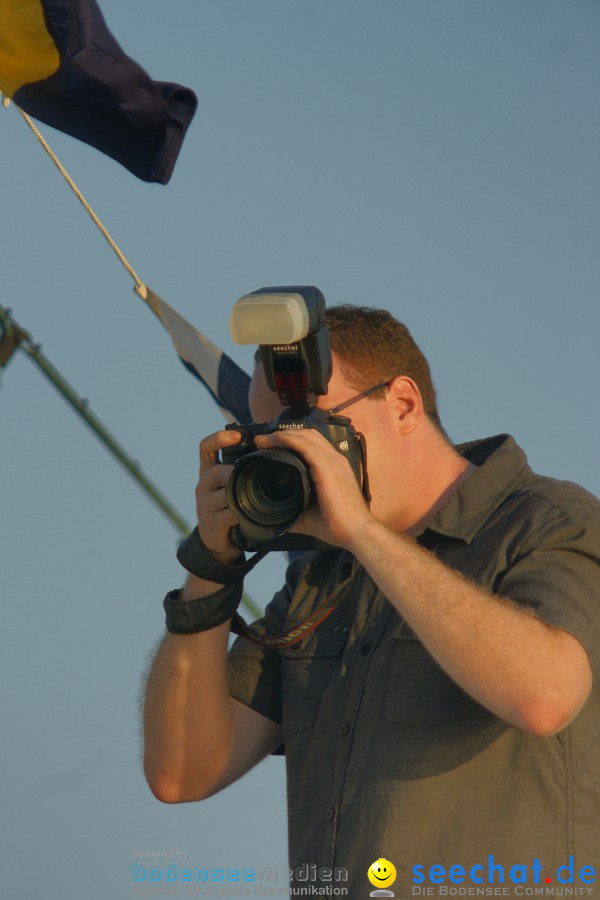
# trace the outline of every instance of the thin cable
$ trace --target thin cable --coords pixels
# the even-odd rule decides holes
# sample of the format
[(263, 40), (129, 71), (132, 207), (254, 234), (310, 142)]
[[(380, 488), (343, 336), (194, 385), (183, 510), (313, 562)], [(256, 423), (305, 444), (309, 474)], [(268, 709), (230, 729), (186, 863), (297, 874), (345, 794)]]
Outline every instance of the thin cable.
[(16, 108), (32, 131), (82, 205), (122, 263), (134, 280), (136, 289), (143, 286), (143, 282), (122, 252), (104, 225), (94, 211), (43, 136), (30, 118), (18, 105), (14, 104)]

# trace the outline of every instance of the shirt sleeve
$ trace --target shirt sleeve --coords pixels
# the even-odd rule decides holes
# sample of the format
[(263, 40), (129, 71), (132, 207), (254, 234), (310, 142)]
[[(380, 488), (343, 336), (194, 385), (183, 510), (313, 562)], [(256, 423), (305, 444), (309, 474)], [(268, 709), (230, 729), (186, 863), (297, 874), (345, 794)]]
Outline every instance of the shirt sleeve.
[(513, 565), (503, 577), (498, 589), (498, 593), (532, 610), (542, 621), (566, 631), (575, 637), (587, 651), (596, 681), (600, 674), (600, 516), (595, 509), (576, 514), (561, 513), (531, 537), (528, 547), (522, 548)]
[[(239, 636), (234, 642), (229, 652), (228, 667), (230, 696), (280, 725), (282, 718), (281, 685), (281, 657), (277, 650), (261, 647)], [(301, 556), (293, 560), (287, 568), (285, 585), (275, 595), (266, 608), (264, 616), (252, 624), (252, 629), (261, 634), (278, 634), (284, 631), (284, 623), (300, 576), (307, 564), (305, 556)]]

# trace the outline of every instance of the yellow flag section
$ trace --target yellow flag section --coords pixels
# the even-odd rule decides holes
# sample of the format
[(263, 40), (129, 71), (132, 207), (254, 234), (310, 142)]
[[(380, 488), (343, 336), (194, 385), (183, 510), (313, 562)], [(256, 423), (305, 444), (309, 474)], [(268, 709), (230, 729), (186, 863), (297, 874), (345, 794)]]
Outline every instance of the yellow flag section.
[(54, 73), (60, 65), (60, 58), (54, 42), (47, 29), (40, 0), (0, 0), (0, 90), (10, 98), (24, 84), (45, 79)]

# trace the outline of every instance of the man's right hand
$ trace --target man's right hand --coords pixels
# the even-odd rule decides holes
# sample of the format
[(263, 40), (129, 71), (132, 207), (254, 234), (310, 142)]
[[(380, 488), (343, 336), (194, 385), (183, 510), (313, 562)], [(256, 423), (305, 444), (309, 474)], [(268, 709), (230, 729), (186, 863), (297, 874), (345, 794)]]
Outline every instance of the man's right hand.
[(196, 488), (196, 506), (199, 534), (203, 543), (218, 560), (225, 564), (232, 564), (239, 558), (241, 550), (231, 540), (230, 529), (238, 523), (237, 515), (227, 506), (225, 498), (225, 487), (234, 466), (222, 464), (219, 459), (219, 453), (223, 448), (234, 445), (240, 441), (241, 433), (234, 430), (222, 430), (208, 436), (199, 444), (200, 464), (199, 481)]

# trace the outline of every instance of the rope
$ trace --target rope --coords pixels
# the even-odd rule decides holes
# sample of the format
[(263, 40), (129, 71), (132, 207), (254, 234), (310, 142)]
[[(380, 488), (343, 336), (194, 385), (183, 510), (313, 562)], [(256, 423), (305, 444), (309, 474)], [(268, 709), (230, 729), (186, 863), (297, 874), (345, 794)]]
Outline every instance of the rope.
[[(144, 286), (142, 281), (86, 199), (36, 126), (27, 114), (15, 104), (15, 107), (21, 115), (65, 180), (119, 259), (134, 280), (136, 290)], [(7, 105), (3, 100), (3, 105)]]
[[(55, 165), (73, 192), (135, 282), (135, 292), (148, 304), (148, 295), (146, 286), (126, 258), (110, 234), (29, 116), (15, 104), (14, 105)], [(131, 466), (119, 459), (142, 486), (166, 513), (182, 534), (190, 530), (189, 526), (185, 521), (162, 495), (157, 499), (158, 491), (145, 477), (136, 461)], [(248, 609), (255, 618), (260, 617), (260, 609), (245, 591), (242, 599)], [(39, 348), (32, 345), (23, 347), (36, 361), (44, 371), (44, 366), (40, 364), (41, 354), (35, 355)], [(5, 108), (9, 107), (11, 99), (0, 92), (0, 103)], [(81, 402), (77, 411), (86, 418), (91, 419), (91, 414), (85, 415), (85, 402)], [(98, 435), (116, 456), (115, 449), (104, 436)], [(4, 326), (4, 318), (0, 315), (0, 325)], [(19, 338), (29, 337), (28, 333), (24, 332)], [(1, 337), (6, 337), (3, 326)], [(66, 393), (59, 387), (62, 393), (69, 399)], [(5, 312), (0, 306), (0, 313)], [(52, 376), (45, 371), (52, 381)], [(13, 350), (7, 356), (7, 361)], [(149, 487), (156, 493), (152, 493)]]

